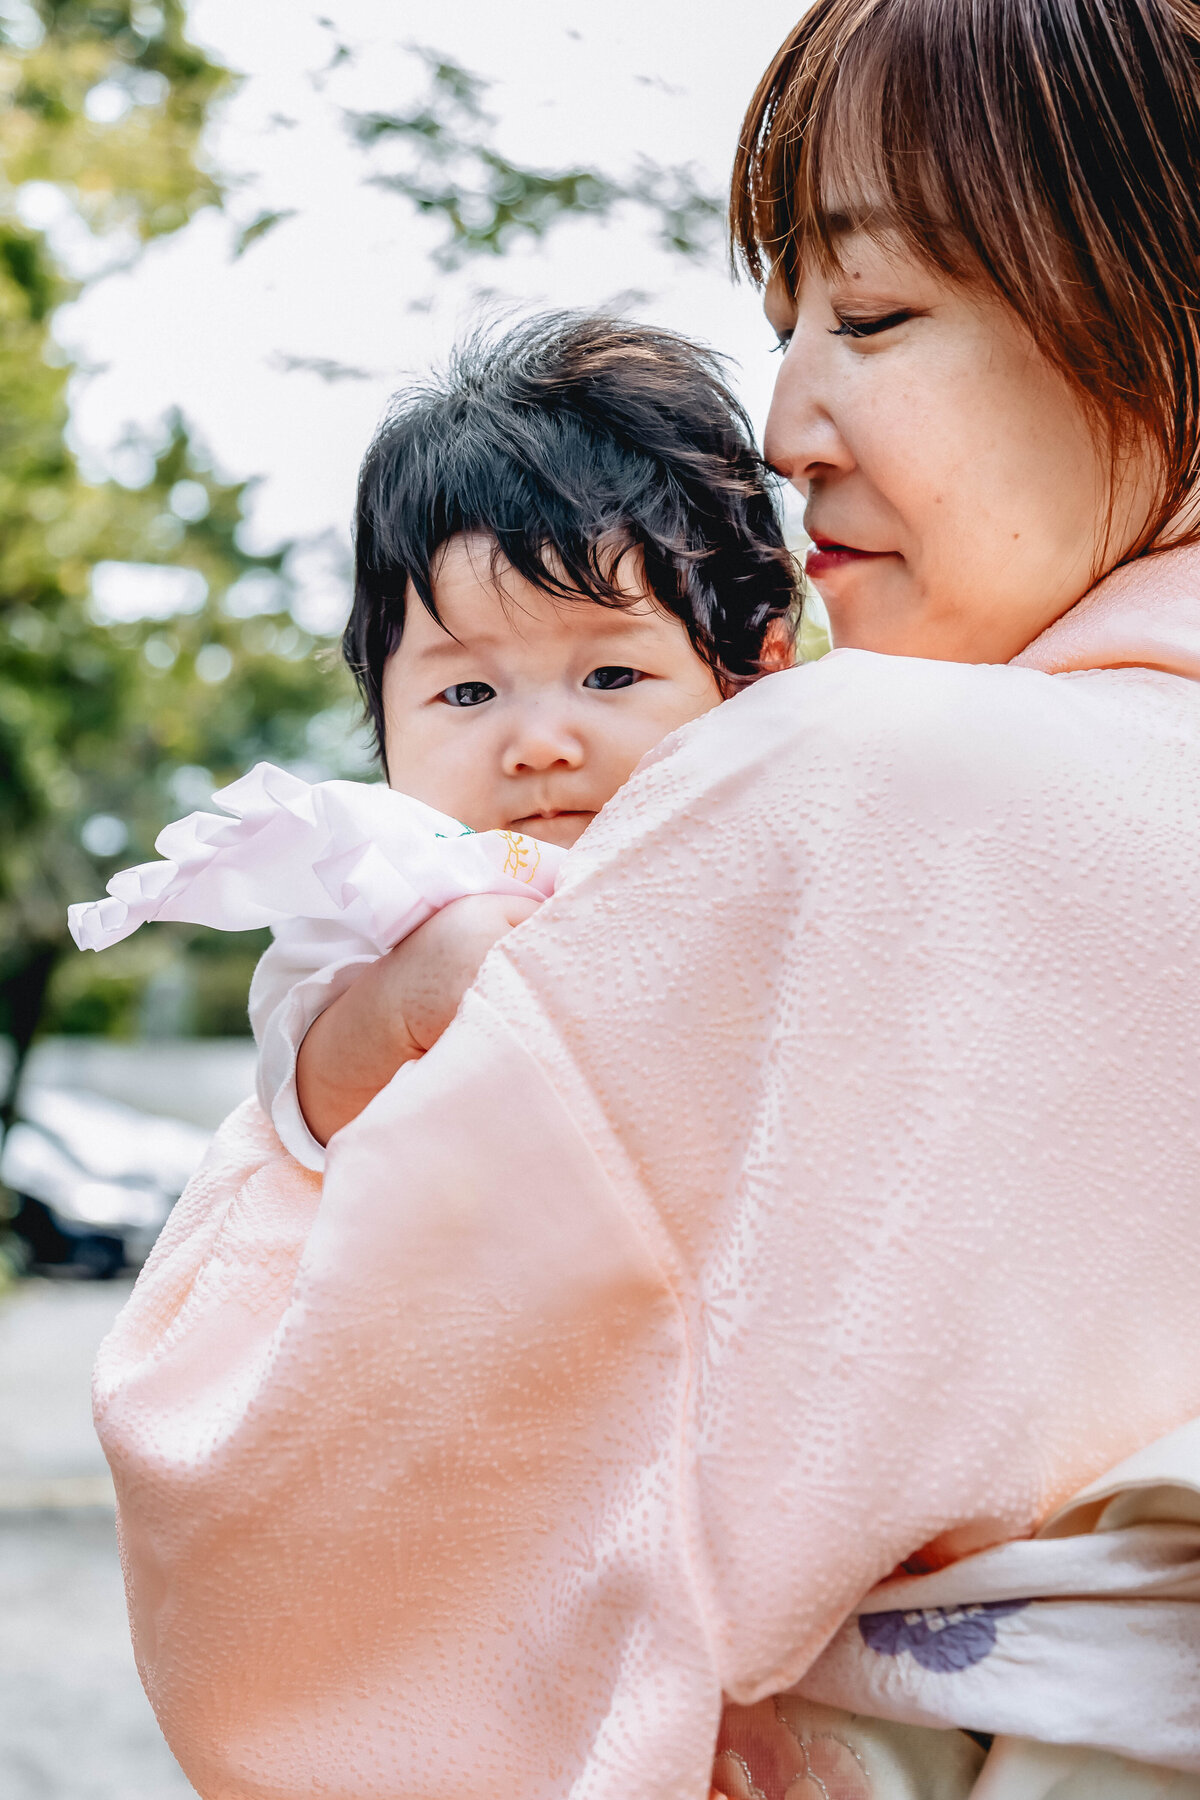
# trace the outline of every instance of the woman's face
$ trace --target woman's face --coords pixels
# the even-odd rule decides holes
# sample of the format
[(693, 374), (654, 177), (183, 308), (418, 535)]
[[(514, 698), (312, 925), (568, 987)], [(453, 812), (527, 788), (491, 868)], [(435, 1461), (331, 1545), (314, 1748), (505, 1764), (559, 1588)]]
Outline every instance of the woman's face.
[(891, 238), (851, 227), (839, 240), (840, 267), (829, 275), (808, 267), (795, 302), (778, 283), (767, 288), (766, 311), (785, 348), (765, 437), (766, 458), (806, 496), (805, 526), (814, 543), (807, 569), (826, 604), (836, 645), (966, 662), (1007, 662), (1076, 601), (1134, 543), (1154, 498), (1149, 468), (1131, 467), (1122, 482), (1109, 535), (1110, 456), (1092, 421), (1007, 307), (941, 277)]

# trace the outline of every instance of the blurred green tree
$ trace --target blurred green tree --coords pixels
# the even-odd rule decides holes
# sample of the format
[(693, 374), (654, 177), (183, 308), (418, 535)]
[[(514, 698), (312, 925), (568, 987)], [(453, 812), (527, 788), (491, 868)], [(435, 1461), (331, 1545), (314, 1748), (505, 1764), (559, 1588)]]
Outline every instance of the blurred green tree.
[[(187, 39), (185, 0), (0, 0), (0, 1032), (17, 1044), (17, 1067), (0, 1076), (0, 1127), (11, 1113), (20, 1063), (40, 1022), (72, 1030), (130, 1032), (177, 973), (181, 950), (203, 968), (201, 1029), (232, 1030), (244, 1024), (245, 986), (258, 944), (169, 926), (95, 959), (66, 956), (65, 905), (99, 892), (112, 868), (150, 855), (156, 829), (259, 759), (315, 761), (325, 772), (353, 772), (364, 760), (351, 684), (291, 616), (286, 551), (256, 557), (241, 546), (246, 485), (222, 482), (177, 416), (161, 444), (128, 446), (144, 467), (137, 486), (84, 478), (68, 445), (68, 384), (74, 372), (52, 335), (53, 312), (80, 287), (23, 201), (48, 184), (69, 201), (79, 230), (114, 263), (224, 200), (219, 178), (203, 165), (201, 132), (234, 78)], [(363, 177), (445, 224), (440, 263), (500, 255), (574, 217), (634, 208), (650, 219), (666, 248), (685, 257), (718, 256), (723, 205), (689, 166), (665, 167), (643, 160), (622, 175), (584, 166), (553, 170), (519, 163), (496, 149), (485, 81), (434, 50), (418, 50), (428, 72), (426, 93), (407, 111), (344, 114), (367, 160)], [(289, 215), (269, 210), (244, 228), (234, 250), (240, 255)], [(331, 67), (352, 54), (339, 44)]]
[(433, 49), (414, 50), (428, 70), (428, 90), (418, 103), (404, 112), (347, 112), (345, 125), (365, 152), (401, 151), (399, 165), (371, 171), (368, 183), (403, 196), (421, 213), (442, 220), (448, 231), (435, 259), (449, 269), (473, 255), (502, 255), (522, 239), (540, 239), (566, 218), (582, 214), (600, 218), (630, 206), (653, 219), (661, 244), (673, 253), (693, 258), (711, 255), (719, 245), (725, 213), (724, 197), (711, 193), (691, 165), (664, 166), (642, 156), (631, 172), (617, 176), (588, 165), (552, 170), (523, 164), (503, 154), (493, 143), (494, 119), (483, 104), (490, 83)]
[[(163, 819), (204, 801), (208, 790), (262, 757), (292, 761), (304, 755), (315, 717), (324, 720), (323, 748), (354, 735), (350, 689), (290, 615), (285, 555), (250, 555), (239, 541), (247, 486), (219, 480), (179, 417), (172, 421), (164, 444), (133, 446), (144, 464), (137, 486), (85, 479), (68, 444), (68, 386), (73, 370), (52, 336), (53, 311), (79, 289), (46, 235), (22, 220), (31, 183), (54, 184), (94, 242), (123, 257), (222, 200), (220, 185), (199, 160), (201, 128), (232, 77), (187, 40), (182, 0), (0, 0), (0, 1029), (16, 1046), (15, 1063), (0, 1080), (0, 1128), (10, 1119), (21, 1062), (42, 1017), (64, 949), (66, 903), (99, 892), (113, 867), (148, 855)], [(118, 1014), (93, 998), (81, 1021), (109, 1027)], [(62, 1006), (80, 1005), (78, 974), (72, 970)]]

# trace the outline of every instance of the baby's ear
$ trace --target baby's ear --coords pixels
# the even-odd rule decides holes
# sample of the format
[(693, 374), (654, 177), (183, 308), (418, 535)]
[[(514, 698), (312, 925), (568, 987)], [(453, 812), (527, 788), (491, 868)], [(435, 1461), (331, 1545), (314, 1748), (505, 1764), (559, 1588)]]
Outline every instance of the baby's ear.
[(777, 618), (770, 623), (764, 636), (760, 660), (760, 666), (765, 674), (775, 673), (793, 667), (797, 660), (797, 648), (796, 635), (791, 621), (785, 618)]

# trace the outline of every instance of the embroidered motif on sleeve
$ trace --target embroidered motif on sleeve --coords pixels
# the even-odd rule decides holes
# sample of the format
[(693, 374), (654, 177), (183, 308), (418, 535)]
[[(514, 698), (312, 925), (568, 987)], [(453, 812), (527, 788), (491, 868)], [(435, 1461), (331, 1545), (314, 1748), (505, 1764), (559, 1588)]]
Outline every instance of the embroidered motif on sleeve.
[(715, 1800), (871, 1800), (875, 1790), (858, 1751), (843, 1738), (828, 1730), (811, 1731), (787, 1716), (790, 1696), (776, 1696), (748, 1708), (728, 1707), (722, 1724), (713, 1776)]

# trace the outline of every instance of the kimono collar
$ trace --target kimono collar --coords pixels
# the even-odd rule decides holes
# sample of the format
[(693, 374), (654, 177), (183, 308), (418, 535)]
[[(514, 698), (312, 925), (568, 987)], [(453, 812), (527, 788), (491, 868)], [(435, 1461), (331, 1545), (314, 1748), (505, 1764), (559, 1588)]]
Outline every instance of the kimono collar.
[(1142, 557), (1113, 571), (1014, 659), (1014, 664), (1053, 673), (1130, 666), (1156, 669), (1195, 680), (1200, 678), (1200, 546), (1190, 546)]

